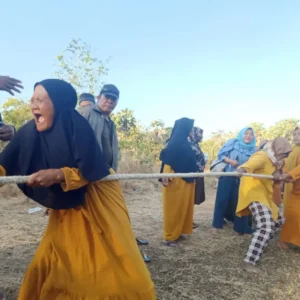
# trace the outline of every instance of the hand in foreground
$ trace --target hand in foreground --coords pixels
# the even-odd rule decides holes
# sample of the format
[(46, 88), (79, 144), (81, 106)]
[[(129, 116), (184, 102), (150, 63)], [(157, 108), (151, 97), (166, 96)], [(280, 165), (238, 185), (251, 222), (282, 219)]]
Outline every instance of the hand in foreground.
[(247, 172), (244, 168), (238, 168), (237, 171), (239, 177), (242, 177), (244, 173), (245, 175)]
[(283, 181), (287, 183), (292, 183), (294, 181), (291, 175), (287, 173), (282, 174), (279, 178), (279, 180)]
[(162, 183), (164, 187), (167, 187), (169, 183), (169, 179), (164, 177), (163, 179), (162, 177)]
[(11, 140), (11, 139), (13, 136), (15, 132), (14, 128), (13, 127), (9, 125), (3, 124), (0, 128), (0, 140), (3, 141), (7, 141)]
[(28, 180), (27, 185), (33, 187), (49, 187), (55, 184), (61, 183), (64, 182), (64, 174), (62, 170), (60, 169), (49, 169), (47, 170), (42, 170), (30, 175)]
[(14, 78), (12, 78), (8, 76), (0, 76), (0, 90), (2, 90), (7, 92), (12, 95), (14, 95), (13, 91), (14, 91), (18, 93), (22, 92), (18, 89), (23, 89), (23, 86), (21, 85), (21, 81)]

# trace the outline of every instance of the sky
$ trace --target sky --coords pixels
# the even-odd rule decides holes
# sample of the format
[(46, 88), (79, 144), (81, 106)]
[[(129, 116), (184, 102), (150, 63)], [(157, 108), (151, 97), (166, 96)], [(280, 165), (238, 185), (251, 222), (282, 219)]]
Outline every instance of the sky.
[[(117, 110), (128, 108), (133, 110), (136, 118), (146, 126), (153, 120), (162, 119), (167, 126), (172, 126), (175, 120), (182, 117), (195, 118), (195, 125), (204, 129), (206, 138), (213, 132), (219, 130), (236, 130), (246, 126), (251, 122), (262, 122), (268, 126), (284, 118), (300, 118), (300, 0), (254, 0), (250, 1), (232, 0), (160, 0), (144, 1), (122, 0), (96, 1), (89, 0), (81, 1), (59, 0), (46, 1), (28, 0), (26, 1), (6, 1), (1, 11), (0, 74), (14, 77), (22, 80), (25, 88), (19, 97), (27, 100), (32, 96), (33, 83), (54, 76), (56, 56), (62, 53), (72, 38), (80, 38), (91, 46), (92, 55), (103, 60), (110, 56), (109, 73), (103, 80), (107, 83), (114, 83), (120, 90), (120, 99)], [(1, 91), (0, 96), (1, 104), (8, 96)]]

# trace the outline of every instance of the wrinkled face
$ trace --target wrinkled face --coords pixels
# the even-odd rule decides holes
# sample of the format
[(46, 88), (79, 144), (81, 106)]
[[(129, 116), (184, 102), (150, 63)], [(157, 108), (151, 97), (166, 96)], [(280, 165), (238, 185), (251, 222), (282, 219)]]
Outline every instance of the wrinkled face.
[(300, 129), (296, 129), (293, 134), (293, 139), (294, 143), (296, 146), (300, 146)]
[(253, 140), (254, 137), (252, 129), (248, 129), (245, 133), (243, 139), (246, 144), (250, 144)]
[(203, 132), (200, 130), (202, 129), (196, 128), (195, 129), (193, 128), (190, 133), (189, 136), (193, 141), (198, 143), (202, 142), (203, 138)]
[(201, 141), (202, 143), (203, 137), (203, 131), (202, 133), (200, 129), (197, 130), (197, 135), (200, 143)]
[(281, 162), (289, 156), (289, 153), (282, 153), (280, 154), (275, 154), (276, 159), (280, 162)]
[(38, 85), (35, 89), (32, 97), (30, 103), (31, 111), (34, 117), (34, 118), (36, 125), (38, 131), (44, 131), (52, 127), (54, 116), (54, 106), (47, 92), (42, 85)]
[(85, 100), (80, 102), (80, 107), (92, 106), (95, 104), (93, 102), (88, 100)]
[(118, 101), (119, 100), (111, 96), (106, 96), (102, 94), (103, 95), (98, 96), (98, 105), (102, 112), (107, 115), (110, 115), (113, 110), (114, 110), (117, 105)]

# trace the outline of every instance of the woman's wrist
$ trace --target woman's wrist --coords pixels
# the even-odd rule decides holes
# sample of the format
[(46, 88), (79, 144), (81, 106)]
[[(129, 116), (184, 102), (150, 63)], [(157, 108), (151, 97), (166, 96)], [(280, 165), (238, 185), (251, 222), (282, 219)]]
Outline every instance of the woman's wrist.
[(232, 162), (233, 161), (229, 158), (227, 157), (226, 156), (224, 160), (227, 164), (231, 164)]
[(54, 179), (55, 177), (55, 182), (59, 184), (65, 182), (65, 178), (64, 174), (63, 169), (55, 169), (54, 172), (55, 170)]

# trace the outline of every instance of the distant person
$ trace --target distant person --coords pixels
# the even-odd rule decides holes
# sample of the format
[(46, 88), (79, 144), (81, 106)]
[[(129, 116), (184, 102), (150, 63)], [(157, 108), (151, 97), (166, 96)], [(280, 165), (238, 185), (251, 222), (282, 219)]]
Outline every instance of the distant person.
[[(5, 91), (14, 96), (14, 92), (21, 93), (20, 89), (23, 89), (23, 87), (20, 80), (15, 79), (8, 76), (0, 76), (0, 89), (1, 91)], [(2, 118), (1, 113), (0, 116), (0, 140), (3, 141), (10, 141), (15, 133), (15, 129), (13, 126), (4, 124)]]
[(82, 111), (84, 107), (96, 105), (95, 98), (92, 94), (88, 93), (82, 93), (79, 97), (79, 106), (78, 111), (80, 112)]
[(106, 160), (108, 166), (113, 168), (116, 172), (118, 168), (119, 152), (119, 148), (115, 122), (114, 124), (110, 117), (111, 114), (118, 104), (120, 92), (116, 86), (111, 84), (106, 84), (102, 88), (98, 97), (97, 96), (98, 102), (96, 105), (90, 106), (91, 105), (86, 106), (81, 110), (81, 114), (87, 119), (90, 124), (96, 135), (97, 140)]
[[(280, 183), (270, 180), (251, 177), (242, 177), (240, 187), (238, 204), (236, 214), (240, 217), (252, 215), (256, 225), (256, 230), (254, 234), (245, 259), (244, 260), (243, 269), (250, 272), (258, 272), (256, 265), (263, 253), (266, 246), (283, 224), (284, 220), (283, 216), (279, 211), (278, 207), (274, 202), (274, 191), (280, 187)], [(291, 145), (287, 139), (279, 137), (266, 143), (262, 151), (257, 152), (244, 164), (240, 166), (237, 170), (240, 174), (251, 173), (266, 175), (272, 175), (276, 174), (277, 178), (283, 164), (284, 159), (287, 158), (292, 149)]]
[(295, 146), (288, 158), (286, 159), (285, 164), (283, 168), (284, 173), (281, 178), (288, 183), (285, 185), (284, 198), (284, 209), (285, 223), (282, 228), (280, 239), (280, 244), (282, 249), (288, 249), (290, 244), (300, 247), (300, 126), (297, 126), (293, 133), (293, 141)]
[[(183, 234), (192, 234), (193, 230), (193, 221), (195, 194), (195, 178), (163, 178), (162, 181), (163, 186), (162, 190), (163, 206), (163, 219), (164, 245), (170, 247), (177, 247), (180, 240)], [(160, 159), (162, 162), (161, 173), (187, 173), (196, 172), (196, 155), (188, 141), (188, 137), (192, 131), (194, 120), (183, 118), (176, 121), (166, 147), (160, 154)]]
[[(249, 227), (251, 220), (247, 217), (240, 218), (235, 215), (238, 200), (238, 196), (240, 183), (240, 179), (235, 177), (229, 177), (221, 176), (218, 181), (218, 185), (212, 225), (216, 233), (221, 229), (225, 223), (225, 219), (234, 223), (234, 230), (240, 234), (252, 233), (252, 229)], [(237, 168), (246, 162), (256, 150), (256, 140), (254, 130), (250, 127), (246, 127), (239, 132), (237, 138), (231, 139), (219, 150), (218, 156), (219, 162), (225, 162), (226, 164), (224, 172), (235, 172)]]
[[(102, 88), (98, 97), (97, 96), (98, 103), (92, 106), (88, 105), (82, 108), (80, 112), (89, 122), (96, 135), (97, 140), (105, 158), (107, 165), (117, 172), (118, 167), (119, 153), (119, 148), (116, 127), (115, 123), (111, 120), (110, 116), (111, 114), (118, 104), (120, 92), (116, 86), (111, 84), (106, 84)], [(142, 239), (136, 239), (138, 245), (147, 245), (149, 241)], [(142, 253), (145, 262), (150, 262), (151, 258), (144, 253)]]
[[(197, 172), (202, 173), (204, 172), (206, 163), (205, 156), (201, 149), (199, 145), (202, 141), (203, 137), (203, 131), (201, 128), (197, 127), (193, 127), (193, 128), (188, 138), (188, 140), (192, 148), (196, 155), (196, 160)], [(194, 200), (195, 205), (199, 205), (205, 201), (205, 189), (204, 178), (202, 177), (198, 177), (197, 179), (196, 177), (195, 192), (195, 202)], [(194, 223), (192, 228), (196, 228), (200, 225)]]
[(143, 299), (156, 300), (155, 289), (149, 272), (141, 256), (134, 237), (120, 183), (116, 181), (103, 182), (100, 180), (115, 172), (108, 167), (94, 134), (88, 123), (75, 109), (77, 102), (76, 90), (67, 82), (57, 79), (47, 79), (35, 84), (30, 106), (34, 119), (24, 125), (0, 155), (0, 176), (29, 176), (27, 184), (20, 184), (19, 187), (24, 194), (43, 206), (51, 209), (48, 225), (43, 238), (27, 271), (20, 289), (19, 300), (44, 299), (92, 299), (107, 300), (111, 299), (138, 300)]

